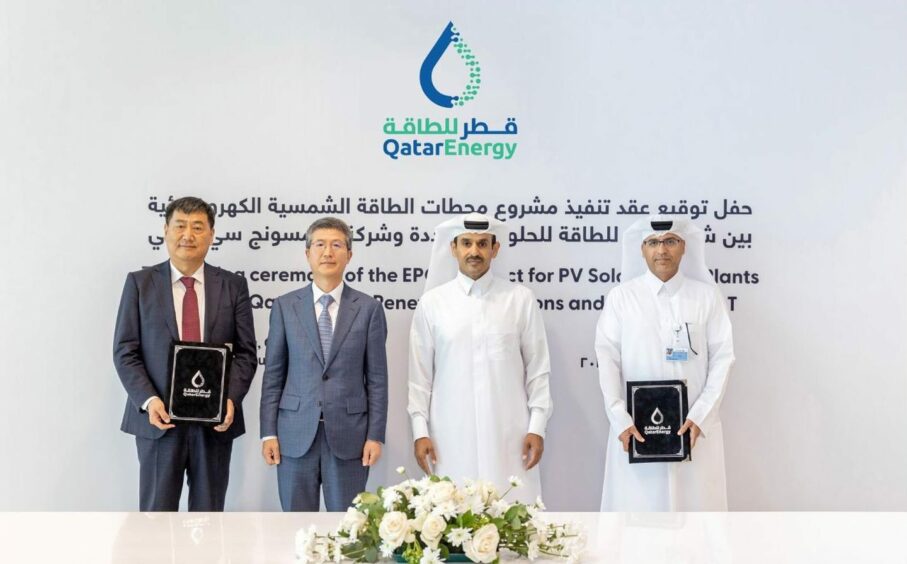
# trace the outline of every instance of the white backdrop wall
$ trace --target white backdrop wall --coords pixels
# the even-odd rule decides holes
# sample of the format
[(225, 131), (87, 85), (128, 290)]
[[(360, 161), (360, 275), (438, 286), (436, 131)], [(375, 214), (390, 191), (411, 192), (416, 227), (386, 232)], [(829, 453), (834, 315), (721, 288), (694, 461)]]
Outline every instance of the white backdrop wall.
[[(298, 282), (263, 281), (260, 272), (306, 272), (302, 241), (289, 240), (334, 203), (359, 232), (350, 269), (364, 268), (358, 289), (396, 300), (418, 299), (422, 282), (403, 282), (404, 268), (426, 267), (430, 243), (410, 239), (431, 230), (455, 204), (484, 207), (526, 232), (501, 250), (509, 271), (555, 272), (552, 282), (524, 279), (543, 303), (552, 357), (551, 382), (555, 404), (541, 469), (546, 502), (553, 510), (598, 510), (607, 426), (592, 360), (596, 309), (615, 281), (589, 282), (590, 269), (620, 271), (620, 242), (594, 241), (594, 233), (621, 233), (635, 218), (620, 207), (664, 205), (710, 229), (715, 239), (706, 252), (724, 293), (735, 298), (732, 316), (738, 358), (723, 406), (730, 506), (734, 510), (907, 510), (907, 444), (900, 435), (907, 385), (898, 350), (907, 335), (902, 217), (907, 204), (907, 5), (900, 2), (600, 2), (394, 3), (19, 1), (0, 1), (0, 171), (5, 209), (0, 335), (3, 350), (0, 510), (136, 510), (139, 471), (133, 441), (118, 430), (125, 395), (112, 367), (111, 342), (119, 295), (126, 272), (165, 260), (158, 209), (172, 196), (196, 194), (218, 205), (217, 235), (228, 238), (209, 254), (209, 262), (244, 273), (261, 302), (298, 287)], [(387, 139), (413, 140), (382, 130), (388, 117), (401, 127), (407, 117), (467, 123), (474, 117), (496, 130), (515, 117), (519, 133), (467, 140), (518, 143), (511, 159), (476, 156), (390, 157), (382, 150)], [(481, 88), (475, 100), (453, 110), (433, 105), (419, 89), (418, 67), (448, 21), (453, 21), (481, 65)], [(396, 465), (415, 470), (405, 409), (409, 305), (388, 311), (391, 384), (388, 442), (369, 487), (393, 481)], [(244, 404), (249, 433), (235, 443), (227, 505), (229, 510), (277, 510), (276, 476), (260, 459), (258, 433), (259, 374)], [(435, 78), (440, 90), (456, 94), (468, 79), (452, 50), (440, 61)], [(262, 357), (269, 310), (254, 311)], [(402, 277), (394, 283), (369, 279), (375, 267)], [(582, 269), (581, 282), (557, 279), (561, 269)], [(587, 309), (571, 309), (571, 301), (584, 299)], [(724, 214), (734, 205), (750, 214)], [(583, 229), (586, 241), (568, 240)]]

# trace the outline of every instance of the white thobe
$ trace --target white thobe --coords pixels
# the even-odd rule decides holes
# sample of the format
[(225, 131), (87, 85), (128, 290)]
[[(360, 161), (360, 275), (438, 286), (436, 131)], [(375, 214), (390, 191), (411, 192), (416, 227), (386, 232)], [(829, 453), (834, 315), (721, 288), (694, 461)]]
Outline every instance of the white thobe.
[(431, 437), (438, 457), (434, 472), (458, 481), (467, 478), (491, 481), (503, 492), (510, 476), (520, 477), (525, 485), (508, 495), (508, 499), (534, 501), (540, 490), (538, 466), (526, 472), (522, 458), (522, 446), (527, 432), (545, 437), (545, 429), (553, 408), (549, 388), (550, 359), (542, 317), (534, 296), (529, 289), (487, 273), (476, 282), (459, 272), (455, 279), (424, 293), (415, 312), (410, 337), (409, 387), (409, 406), (414, 438)]
[[(734, 358), (732, 332), (724, 297), (715, 286), (685, 277), (681, 272), (665, 283), (648, 272), (613, 289), (608, 296), (597, 326), (595, 343), (601, 387), (610, 424), (601, 507), (602, 511), (727, 511), (727, 504), (722, 428), (718, 412)], [(692, 462), (630, 464), (617, 436), (633, 424), (626, 405), (626, 382), (641, 380), (685, 380), (688, 388), (689, 418), (700, 427), (702, 432), (692, 453)], [(680, 342), (688, 351), (689, 361), (665, 361), (665, 349), (674, 345), (676, 329), (680, 329)]]

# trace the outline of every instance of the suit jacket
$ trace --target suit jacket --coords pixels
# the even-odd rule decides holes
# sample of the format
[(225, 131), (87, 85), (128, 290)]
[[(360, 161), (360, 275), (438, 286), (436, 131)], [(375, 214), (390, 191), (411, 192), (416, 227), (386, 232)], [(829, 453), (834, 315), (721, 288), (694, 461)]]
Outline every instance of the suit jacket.
[[(128, 396), (121, 426), (122, 431), (144, 438), (157, 439), (167, 432), (150, 425), (147, 413), (141, 410), (142, 405), (150, 396), (157, 396), (166, 402), (169, 389), (169, 364), (171, 344), (179, 338), (172, 291), (170, 263), (166, 261), (161, 264), (128, 274), (124, 287), (117, 317), (113, 348), (114, 365)], [(226, 432), (214, 434), (228, 441), (243, 434), (245, 429), (241, 403), (249, 388), (257, 367), (256, 345), (252, 312), (247, 283), (243, 277), (205, 263), (204, 277), (205, 305), (204, 338), (209, 343), (233, 343), (233, 361), (229, 373), (228, 396), (234, 403), (235, 413), (233, 424)]]
[(272, 307), (261, 398), (261, 437), (278, 436), (281, 453), (293, 457), (300, 457), (308, 451), (314, 440), (322, 412), (327, 443), (335, 457), (348, 460), (360, 457), (366, 439), (384, 442), (388, 399), (386, 351), (386, 319), (381, 305), (373, 298), (346, 285), (341, 296), (329, 357), (323, 356), (315, 312), (312, 284), (277, 298)]

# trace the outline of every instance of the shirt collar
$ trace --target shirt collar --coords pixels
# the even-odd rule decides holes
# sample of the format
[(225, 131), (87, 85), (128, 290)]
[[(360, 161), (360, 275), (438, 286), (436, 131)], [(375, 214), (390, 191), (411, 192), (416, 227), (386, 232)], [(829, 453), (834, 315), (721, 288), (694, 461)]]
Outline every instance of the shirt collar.
[(656, 295), (663, 291), (669, 297), (674, 295), (680, 288), (685, 280), (685, 277), (680, 270), (670, 279), (666, 282), (663, 282), (650, 271), (647, 271), (644, 277), (644, 284)]
[(493, 282), (494, 277), (489, 270), (481, 277), (476, 281), (459, 271), (456, 278), (457, 286), (462, 290), (465, 295), (483, 296), (487, 293)]
[(314, 303), (318, 303), (319, 300), (323, 295), (328, 294), (332, 296), (335, 302), (339, 305), (340, 301), (345, 285), (342, 280), (338, 286), (329, 292), (325, 292), (320, 289), (313, 281), (312, 286)]
[[(170, 260), (171, 282), (172, 286), (180, 282), (181, 278), (184, 276), (173, 264)], [(197, 271), (190, 276), (196, 280), (199, 284), (204, 285), (204, 262), (197, 270)]]

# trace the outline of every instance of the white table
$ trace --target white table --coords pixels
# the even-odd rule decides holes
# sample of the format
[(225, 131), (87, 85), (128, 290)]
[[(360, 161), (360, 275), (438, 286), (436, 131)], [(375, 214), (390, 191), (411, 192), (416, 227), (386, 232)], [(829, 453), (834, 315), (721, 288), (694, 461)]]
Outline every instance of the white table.
[[(547, 513), (550, 521), (578, 521), (586, 527), (589, 541), (584, 563), (655, 563), (720, 562), (774, 564), (778, 562), (907, 563), (907, 514), (903, 513), (683, 513), (667, 514)], [(189, 563), (294, 563), (294, 540), (297, 529), (315, 524), (321, 533), (333, 529), (339, 521), (338, 513), (155, 513), (0, 513), (0, 563), (38, 562)]]

